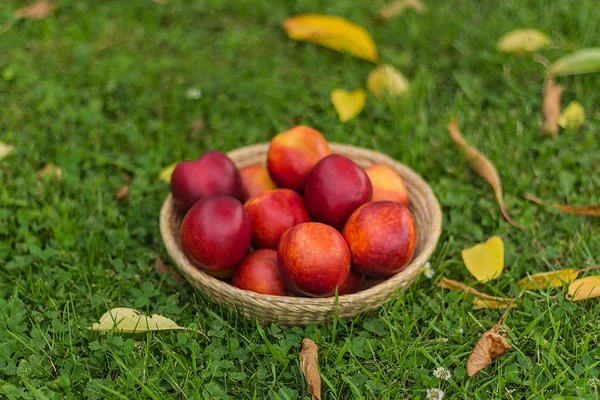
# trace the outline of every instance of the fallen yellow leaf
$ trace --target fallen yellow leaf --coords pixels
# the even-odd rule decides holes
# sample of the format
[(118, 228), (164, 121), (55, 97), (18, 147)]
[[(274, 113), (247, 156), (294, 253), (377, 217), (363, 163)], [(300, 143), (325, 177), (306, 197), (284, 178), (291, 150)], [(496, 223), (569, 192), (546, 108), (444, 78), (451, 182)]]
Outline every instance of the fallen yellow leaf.
[(12, 145), (10, 145), (0, 142), (0, 160), (6, 157), (14, 148), (14, 146)]
[(102, 315), (98, 323), (95, 323), (87, 329), (99, 331), (109, 332), (113, 331), (127, 333), (139, 333), (151, 331), (166, 330), (193, 330), (201, 333), (195, 329), (178, 326), (173, 320), (160, 315), (155, 314), (150, 317), (144, 315), (135, 309), (125, 308), (115, 308)]
[(553, 136), (557, 136), (559, 131), (558, 120), (560, 112), (560, 101), (563, 89), (562, 85), (557, 85), (552, 77), (548, 77), (544, 83), (543, 92), (543, 107), (544, 125), (541, 132)]
[(585, 119), (585, 111), (582, 105), (577, 101), (571, 101), (559, 116), (557, 122), (561, 127), (570, 131), (577, 132), (583, 124)]
[(460, 132), (454, 119), (452, 119), (447, 127), (451, 137), (459, 148), (465, 155), (467, 161), (476, 172), (489, 183), (492, 188), (503, 215), (510, 224), (520, 229), (525, 229), (525, 227), (515, 222), (509, 215), (504, 203), (502, 187), (499, 175), (493, 163), (482, 154), (474, 147), (470, 146)]
[(53, 11), (56, 7), (55, 5), (46, 0), (41, 0), (28, 6), (18, 9), (14, 15), (18, 18), (28, 18), (34, 20), (40, 20), (44, 18)]
[(474, 246), (470, 248), (462, 250), (462, 258), (467, 268), (478, 281), (484, 282), (498, 278), (503, 270), (504, 264), (504, 248), (502, 239), (496, 236), (489, 239), (485, 242)]
[(370, 92), (379, 98), (386, 89), (392, 97), (398, 96), (407, 93), (409, 88), (409, 83), (405, 77), (400, 72), (390, 65), (381, 65), (371, 71), (367, 79), (367, 87)]
[(175, 168), (179, 162), (176, 162), (162, 169), (160, 173), (159, 174), (159, 179), (162, 180), (167, 183), (170, 184), (171, 176)]
[(387, 20), (389, 20), (397, 17), (401, 14), (407, 9), (413, 9), (415, 12), (420, 13), (424, 12), (426, 8), (422, 2), (418, 0), (396, 0), (391, 3), (384, 6), (379, 10), (381, 17)]
[(600, 203), (596, 204), (589, 205), (575, 206), (564, 204), (549, 204), (534, 196), (526, 193), (525, 197), (530, 200), (534, 202), (548, 207), (552, 207), (558, 209), (563, 212), (568, 214), (589, 216), (593, 216), (600, 217)]
[(371, 36), (364, 28), (341, 17), (313, 14), (304, 14), (289, 18), (282, 23), (283, 27), (290, 38), (295, 40), (312, 42), (340, 52), (346, 52), (356, 57), (373, 62), (377, 62), (379, 58), (375, 44)]
[(588, 276), (588, 277), (577, 279), (570, 284), (568, 290), (567, 299), (574, 301), (585, 300), (591, 298), (600, 297), (600, 276)]
[(464, 283), (452, 280), (443, 277), (437, 284), (440, 287), (453, 291), (461, 291), (465, 293), (465, 297), (469, 294), (474, 296), (472, 303), (474, 305), (474, 309), (488, 308), (499, 309), (505, 308), (509, 306), (512, 308), (518, 307), (512, 300), (512, 299), (494, 296), (480, 292)]
[(345, 122), (354, 118), (363, 110), (366, 99), (366, 91), (359, 89), (352, 91), (348, 91), (341, 89), (334, 89), (331, 93), (331, 100), (337, 112), (341, 122)]
[(507, 53), (512, 53), (533, 52), (550, 44), (551, 42), (550, 38), (540, 31), (533, 29), (519, 29), (507, 33), (501, 38), (497, 44), (497, 48), (500, 52)]
[(571, 268), (562, 270), (540, 273), (524, 277), (517, 283), (518, 289), (533, 290), (541, 288), (545, 288), (548, 286), (555, 288), (562, 287), (564, 283), (568, 283), (575, 279), (580, 272)]

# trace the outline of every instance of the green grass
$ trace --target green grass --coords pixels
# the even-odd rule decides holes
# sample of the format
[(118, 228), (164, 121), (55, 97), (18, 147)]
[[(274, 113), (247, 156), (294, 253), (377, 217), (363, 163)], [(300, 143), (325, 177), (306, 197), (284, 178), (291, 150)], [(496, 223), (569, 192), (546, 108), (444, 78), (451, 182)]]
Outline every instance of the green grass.
[[(555, 46), (540, 53), (551, 61), (576, 48), (600, 46), (600, 9), (595, 1), (427, 1), (429, 11), (421, 16), (410, 11), (386, 25), (374, 16), (384, 1), (274, 1), (170, 0), (163, 6), (148, 0), (90, 2), (62, 0), (56, 12), (42, 21), (13, 20), (13, 12), (27, 3), (11, 0), (0, 3), (0, 141), (13, 144), (16, 151), (0, 162), (0, 398), (16, 399), (252, 398), (283, 399), (309, 398), (297, 359), (302, 337), (310, 337), (319, 345), (324, 399), (424, 399), (428, 388), (441, 387), (450, 399), (598, 398), (600, 389), (600, 301), (567, 302), (562, 291), (525, 294), (523, 306), (506, 317), (506, 334), (513, 350), (471, 379), (466, 376), (465, 363), (478, 338), (497, 322), (502, 310), (475, 310), (460, 294), (444, 292), (424, 276), (382, 309), (336, 324), (300, 328), (256, 324), (208, 301), (188, 285), (154, 273), (155, 243), (166, 261), (158, 227), (158, 212), (169, 188), (156, 177), (162, 167), (181, 159), (194, 158), (208, 149), (228, 150), (266, 140), (299, 122), (319, 128), (328, 139), (378, 149), (411, 166), (429, 181), (443, 206), (444, 230), (432, 262), (436, 275), (473, 283), (461, 260), (460, 250), (498, 234), (506, 242), (505, 274), (480, 288), (490, 293), (516, 295), (516, 281), (525, 274), (570, 267), (576, 269), (600, 263), (600, 230), (597, 219), (565, 215), (534, 205), (522, 196), (528, 192), (553, 201), (581, 204), (600, 202), (600, 155), (599, 73), (563, 78), (563, 106), (577, 98), (589, 115), (580, 133), (563, 132), (556, 138), (540, 137), (543, 65), (529, 57), (501, 55), (494, 50), (497, 39), (512, 28), (538, 28), (552, 36)], [(361, 116), (345, 125), (340, 124), (328, 98), (332, 87), (361, 87), (373, 65), (317, 46), (288, 40), (279, 25), (285, 17), (305, 11), (340, 15), (362, 24), (372, 33), (384, 60), (402, 70), (413, 83), (408, 98), (387, 102), (370, 97)], [(121, 306), (161, 314), (207, 333), (207, 339), (191, 331), (130, 336), (86, 331), (107, 309)], [(466, 166), (444, 129), (452, 114), (458, 118), (463, 134), (495, 163), (502, 177), (509, 211), (529, 229), (520, 232), (503, 219), (489, 187)], [(49, 161), (62, 167), (64, 180), (38, 180), (37, 173)], [(132, 177), (131, 194), (125, 201), (116, 201), (111, 194)], [(452, 370), (452, 379), (441, 384), (431, 373), (439, 365)], [(201, 90), (202, 98), (190, 101), (184, 94), (192, 86)], [(199, 118), (206, 128), (193, 136), (190, 129)]]

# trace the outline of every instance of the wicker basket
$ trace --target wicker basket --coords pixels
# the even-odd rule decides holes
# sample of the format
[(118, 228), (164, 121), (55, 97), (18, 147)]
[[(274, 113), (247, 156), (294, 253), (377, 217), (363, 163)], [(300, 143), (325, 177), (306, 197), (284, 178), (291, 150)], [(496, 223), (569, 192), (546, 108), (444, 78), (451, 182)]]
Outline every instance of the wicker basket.
[[(354, 294), (327, 298), (312, 298), (264, 295), (239, 289), (204, 273), (191, 265), (182, 252), (179, 241), (179, 227), (183, 216), (176, 210), (171, 195), (167, 198), (162, 208), (160, 218), (160, 229), (167, 251), (186, 279), (197, 289), (214, 301), (223, 305), (231, 305), (246, 316), (265, 322), (277, 322), (287, 325), (307, 325), (313, 323), (322, 323), (331, 321), (337, 313), (342, 318), (353, 317), (362, 312), (376, 308), (391, 300), (402, 290), (406, 289), (416, 278), (435, 249), (441, 230), (441, 212), (439, 204), (430, 187), (420, 176), (407, 167), (378, 152), (347, 145), (331, 143), (332, 152), (348, 157), (362, 167), (377, 163), (388, 165), (398, 172), (404, 180), (408, 189), (411, 202), (410, 208), (416, 220), (418, 231), (418, 240), (414, 256), (409, 266), (389, 279), (367, 282), (367, 288)], [(265, 164), (268, 144), (258, 144), (237, 149), (227, 154), (239, 168), (256, 164)]]

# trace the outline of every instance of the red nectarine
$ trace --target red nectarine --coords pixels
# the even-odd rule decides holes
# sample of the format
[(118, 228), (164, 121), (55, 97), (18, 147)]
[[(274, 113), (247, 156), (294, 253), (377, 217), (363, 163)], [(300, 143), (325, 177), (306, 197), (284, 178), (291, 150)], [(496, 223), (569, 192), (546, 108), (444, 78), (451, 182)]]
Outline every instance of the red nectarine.
[(271, 179), (265, 166), (259, 165), (250, 165), (239, 170), (242, 183), (242, 195), (241, 200), (244, 202), (250, 198), (266, 191), (276, 189), (277, 185)]
[(403, 205), (408, 206), (409, 204), (409, 197), (407, 188), (402, 178), (391, 168), (383, 164), (374, 164), (364, 169), (369, 177), (373, 187), (373, 195), (371, 201), (395, 201)]
[(232, 285), (238, 288), (252, 291), (263, 294), (271, 295), (284, 296), (286, 291), (284, 283), (281, 276), (277, 260), (277, 251), (269, 249), (260, 249), (253, 252), (249, 253), (239, 266), (235, 270), (232, 280)]

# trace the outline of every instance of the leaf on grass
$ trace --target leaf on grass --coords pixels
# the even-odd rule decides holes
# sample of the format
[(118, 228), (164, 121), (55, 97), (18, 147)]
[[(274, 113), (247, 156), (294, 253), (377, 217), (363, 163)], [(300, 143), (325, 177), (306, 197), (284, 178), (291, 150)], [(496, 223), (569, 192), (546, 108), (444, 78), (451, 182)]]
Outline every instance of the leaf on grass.
[(473, 295), (474, 298), (472, 303), (475, 305), (475, 309), (484, 308), (488, 308), (499, 309), (509, 307), (515, 308), (517, 304), (511, 303), (512, 299), (494, 296), (480, 292), (475, 289), (460, 282), (443, 277), (437, 284), (438, 286), (451, 291), (461, 291), (465, 293), (465, 297), (469, 294)]
[(120, 200), (122, 200), (128, 197), (129, 195), (129, 187), (128, 185), (124, 185), (120, 187), (114, 192), (114, 195), (115, 199)]
[(596, 72), (600, 72), (600, 48), (586, 48), (563, 57), (553, 63), (548, 69), (547, 74), (550, 76), (561, 76), (579, 74)]
[(573, 132), (577, 132), (583, 124), (585, 119), (585, 111), (582, 105), (577, 101), (571, 101), (568, 105), (559, 116), (557, 122), (561, 127), (568, 130)]
[(34, 20), (40, 20), (44, 18), (52, 12), (56, 7), (55, 5), (46, 0), (42, 0), (34, 3), (28, 6), (18, 9), (14, 15), (18, 18), (28, 18)]
[(14, 147), (15, 146), (11, 145), (0, 142), (0, 160), (1, 160), (7, 156), (7, 155), (13, 151)]
[(543, 205), (547, 207), (552, 207), (557, 209), (565, 213), (576, 215), (593, 216), (600, 217), (600, 203), (596, 204), (579, 206), (575, 206), (564, 204), (549, 204), (534, 196), (527, 193), (524, 197), (538, 204)]
[(302, 349), (299, 355), (300, 366), (308, 385), (308, 389), (312, 396), (312, 400), (321, 400), (321, 379), (318, 367), (318, 346), (310, 339), (304, 338), (302, 342)]
[(511, 348), (505, 337), (499, 334), (499, 324), (497, 324), (480, 338), (475, 347), (467, 362), (467, 372), (470, 377), (474, 375), (487, 366), (495, 359), (507, 353)]
[(541, 288), (545, 288), (548, 286), (555, 288), (562, 287), (564, 283), (568, 283), (575, 279), (579, 273), (579, 271), (574, 269), (563, 269), (565, 270), (552, 271), (530, 275), (523, 278), (517, 283), (518, 289), (533, 290)]
[(413, 9), (416, 13), (423, 13), (426, 9), (425, 5), (421, 1), (417, 0), (397, 0), (384, 6), (379, 10), (379, 14), (386, 20), (390, 20), (397, 17), (402, 14), (405, 10), (409, 9)]
[(553, 136), (557, 136), (559, 130), (558, 119), (560, 112), (560, 101), (563, 90), (562, 85), (555, 84), (554, 79), (550, 77), (545, 80), (543, 90), (543, 107), (544, 125), (542, 129), (543, 133)]
[(368, 76), (367, 81), (367, 87), (370, 92), (379, 98), (386, 89), (391, 96), (395, 97), (407, 93), (409, 88), (409, 81), (396, 69), (389, 65), (381, 65), (372, 70)]
[(502, 187), (500, 178), (494, 164), (475, 148), (469, 145), (458, 129), (456, 122), (453, 118), (448, 125), (448, 130), (452, 138), (461, 151), (464, 153), (467, 161), (476, 172), (489, 183), (492, 188), (503, 215), (510, 224), (520, 229), (525, 229), (525, 227), (516, 223), (509, 215), (504, 203)]
[(366, 99), (366, 91), (359, 89), (352, 91), (348, 91), (341, 89), (334, 89), (331, 93), (331, 100), (338, 114), (339, 119), (342, 123), (348, 121), (354, 118), (363, 110)]
[(40, 179), (44, 179), (49, 176), (57, 178), (58, 180), (62, 180), (62, 169), (52, 163), (47, 163), (44, 168), (38, 172), (38, 178)]
[(98, 323), (95, 323), (87, 329), (99, 331), (109, 332), (113, 331), (127, 333), (139, 333), (151, 331), (168, 330), (197, 330), (190, 328), (178, 326), (174, 321), (161, 315), (155, 314), (149, 317), (134, 309), (126, 308), (115, 308), (102, 315)]
[(532, 29), (518, 29), (507, 33), (498, 41), (497, 46), (498, 51), (505, 53), (516, 53), (533, 52), (550, 44), (551, 42), (550, 38), (546, 35), (538, 30)]
[(379, 58), (375, 44), (371, 36), (364, 28), (341, 17), (313, 14), (305, 14), (292, 17), (284, 21), (282, 25), (289, 37), (295, 40), (312, 42), (340, 52), (345, 52), (362, 59), (373, 62), (377, 62)]
[(462, 250), (461, 254), (466, 267), (478, 281), (483, 282), (498, 278), (503, 270), (504, 264), (504, 248), (502, 238), (495, 236), (482, 243), (478, 244), (470, 248)]
[(600, 297), (600, 276), (589, 276), (587, 277), (578, 279), (574, 281), (569, 285), (567, 297), (569, 300), (576, 301), (584, 300), (597, 297)]
[(162, 169), (160, 173), (159, 174), (159, 179), (162, 180), (168, 184), (170, 184), (171, 178), (171, 176), (175, 168), (179, 162), (176, 162)]

